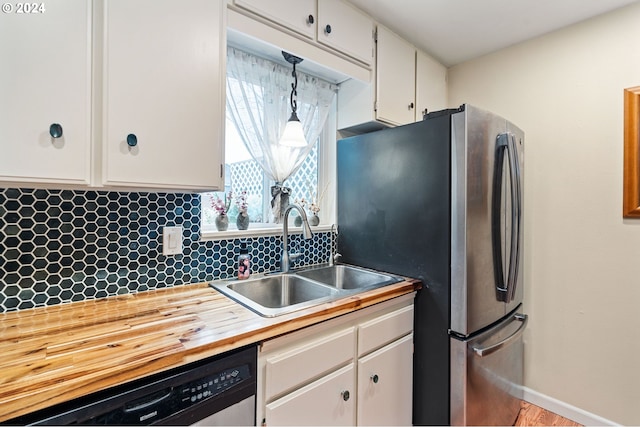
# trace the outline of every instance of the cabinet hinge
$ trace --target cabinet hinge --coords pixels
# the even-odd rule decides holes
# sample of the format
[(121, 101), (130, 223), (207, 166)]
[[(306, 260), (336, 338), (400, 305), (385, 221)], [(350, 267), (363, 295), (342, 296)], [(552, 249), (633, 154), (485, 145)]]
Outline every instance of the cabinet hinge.
[(372, 34), (374, 42), (377, 43), (378, 39), (378, 35), (377, 28), (376, 28), (372, 30)]
[(374, 105), (373, 108), (374, 112), (377, 111), (377, 101), (374, 101)]

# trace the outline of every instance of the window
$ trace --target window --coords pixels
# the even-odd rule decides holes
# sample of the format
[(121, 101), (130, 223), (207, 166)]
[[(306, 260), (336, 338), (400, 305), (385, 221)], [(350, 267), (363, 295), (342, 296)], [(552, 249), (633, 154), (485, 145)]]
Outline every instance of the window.
[[(228, 217), (229, 221), (229, 230), (234, 230), (238, 213), (238, 196), (242, 195), (247, 204), (250, 221), (249, 230), (260, 228), (274, 227), (271, 211), (271, 187), (276, 183), (269, 179), (258, 162), (252, 157), (240, 136), (227, 102), (227, 112), (225, 154), (225, 192), (202, 193), (202, 231), (204, 235), (216, 231), (215, 220), (217, 213), (212, 204), (216, 200), (226, 200), (229, 205)], [(322, 160), (330, 157), (323, 152), (331, 145), (324, 142), (331, 135), (335, 135), (335, 93), (336, 87), (325, 82), (321, 85), (315, 85), (316, 78), (312, 76), (314, 86), (322, 86), (331, 91), (330, 105), (324, 117), (330, 116), (324, 123), (319, 137), (295, 173), (285, 180), (284, 186), (291, 188), (290, 202), (305, 200), (308, 209), (311, 202), (323, 202), (320, 197), (325, 195), (328, 181), (324, 173), (319, 173)], [(251, 76), (252, 82), (249, 86), (252, 98), (249, 107), (254, 109), (252, 118), (264, 118), (256, 111), (266, 105), (273, 106), (263, 99), (263, 92), (259, 86), (264, 81)], [(236, 84), (237, 74), (232, 76), (228, 70), (227, 98), (239, 95), (228, 91), (238, 91), (247, 89)], [(288, 101), (291, 81), (291, 69), (285, 69), (286, 77), (286, 118), (290, 112)], [(298, 112), (305, 108), (305, 98), (298, 86)], [(327, 209), (327, 215), (320, 217), (330, 221), (332, 216)], [(251, 60), (265, 61), (252, 56)], [(299, 114), (304, 125), (303, 114)], [(243, 57), (249, 55), (241, 51)], [(318, 120), (316, 113), (312, 119)], [(229, 202), (229, 193), (233, 196)], [(300, 71), (297, 78), (301, 79)]]

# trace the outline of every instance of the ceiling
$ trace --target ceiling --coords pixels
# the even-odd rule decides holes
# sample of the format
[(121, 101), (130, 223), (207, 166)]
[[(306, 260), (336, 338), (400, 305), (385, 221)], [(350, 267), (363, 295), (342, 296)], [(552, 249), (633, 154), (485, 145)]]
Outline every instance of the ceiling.
[(368, 13), (377, 21), (430, 55), (446, 66), (451, 66), (501, 49), (624, 6), (639, 0), (347, 0)]

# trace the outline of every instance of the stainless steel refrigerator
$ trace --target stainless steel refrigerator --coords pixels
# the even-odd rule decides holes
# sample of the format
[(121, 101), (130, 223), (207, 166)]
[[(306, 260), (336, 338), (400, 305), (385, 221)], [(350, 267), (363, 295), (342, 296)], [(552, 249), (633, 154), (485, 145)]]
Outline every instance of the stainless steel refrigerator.
[(416, 296), (415, 325), (413, 422), (417, 425), (513, 425), (519, 409), (523, 371), (523, 333), (528, 317), (520, 312), (523, 295), (523, 209), (524, 133), (509, 120), (466, 104), (458, 108), (428, 114), (421, 122), (338, 140), (337, 154), (338, 221), (338, 247), (342, 262), (422, 279), (424, 286)]

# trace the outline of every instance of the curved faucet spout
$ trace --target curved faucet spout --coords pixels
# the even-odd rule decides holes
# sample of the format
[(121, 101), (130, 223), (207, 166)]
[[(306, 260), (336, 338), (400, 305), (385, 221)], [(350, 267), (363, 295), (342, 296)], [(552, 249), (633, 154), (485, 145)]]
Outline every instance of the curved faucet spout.
[(281, 271), (284, 273), (290, 272), (291, 264), (288, 245), (288, 218), (289, 214), (292, 209), (297, 209), (302, 219), (302, 225), (303, 237), (310, 240), (313, 234), (310, 228), (305, 211), (298, 204), (289, 204), (286, 209), (283, 216), (283, 249), (281, 257)]

